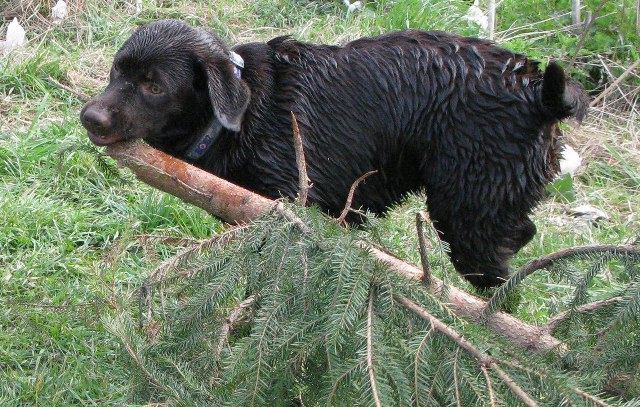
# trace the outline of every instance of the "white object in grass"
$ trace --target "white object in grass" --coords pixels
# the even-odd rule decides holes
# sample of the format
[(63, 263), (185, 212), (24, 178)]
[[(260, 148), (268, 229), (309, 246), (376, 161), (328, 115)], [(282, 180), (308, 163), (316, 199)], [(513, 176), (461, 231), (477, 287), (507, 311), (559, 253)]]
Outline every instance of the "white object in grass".
[(484, 33), (488, 32), (489, 23), (488, 22), (488, 18), (487, 14), (482, 11), (479, 6), (479, 0), (474, 0), (473, 4), (469, 8), (467, 12), (463, 18), (464, 19), (473, 23), (479, 26), (480, 30)]
[(605, 220), (610, 219), (606, 212), (596, 207), (591, 205), (585, 204), (586, 205), (581, 205), (570, 210), (570, 215), (576, 218), (580, 218), (584, 220), (592, 222), (596, 222), (603, 219)]
[(6, 41), (0, 42), (0, 48), (11, 48), (20, 47), (25, 44), (25, 31), (16, 18), (15, 17), (9, 25), (7, 29)]
[(348, 0), (343, 0), (344, 3), (347, 7), (347, 13), (350, 13), (358, 9), (361, 9), (363, 5), (362, 1), (355, 1), (354, 3), (350, 3), (350, 1)]
[(51, 16), (54, 21), (60, 21), (65, 19), (66, 18), (68, 14), (68, 10), (66, 2), (62, 0), (59, 0), (56, 4), (51, 10)]
[(582, 162), (582, 160), (578, 153), (569, 145), (565, 145), (561, 153), (560, 166), (560, 173), (563, 175), (568, 174), (573, 176), (575, 172)]

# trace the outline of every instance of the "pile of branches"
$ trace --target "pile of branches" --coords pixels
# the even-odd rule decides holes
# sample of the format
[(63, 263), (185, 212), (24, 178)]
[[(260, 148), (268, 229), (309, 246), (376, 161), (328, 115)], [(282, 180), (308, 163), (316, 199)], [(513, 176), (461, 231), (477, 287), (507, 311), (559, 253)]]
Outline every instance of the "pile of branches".
[[(366, 232), (350, 230), (312, 208), (270, 201), (141, 144), (120, 143), (109, 147), (108, 153), (135, 172), (141, 180), (196, 205), (225, 220), (241, 224), (216, 237), (191, 246), (153, 270), (141, 289), (139, 309), (133, 309), (127, 298), (117, 294), (109, 296), (113, 311), (105, 325), (121, 340), (132, 372), (133, 398), (138, 401), (214, 405), (460, 405), (622, 405), (639, 401), (640, 340), (640, 249), (635, 246), (604, 246), (570, 249), (534, 261), (525, 266), (487, 302), (430, 275), (427, 261), (418, 269), (362, 240)], [(575, 259), (589, 265), (588, 272), (563, 272), (564, 279), (576, 288), (571, 302), (545, 326), (533, 326), (499, 310), (501, 301), (528, 275), (541, 268), (564, 268)], [(624, 289), (596, 302), (589, 301), (588, 288), (595, 277), (612, 259), (624, 265), (629, 279)], [(421, 233), (425, 219), (418, 214), (418, 229)]]

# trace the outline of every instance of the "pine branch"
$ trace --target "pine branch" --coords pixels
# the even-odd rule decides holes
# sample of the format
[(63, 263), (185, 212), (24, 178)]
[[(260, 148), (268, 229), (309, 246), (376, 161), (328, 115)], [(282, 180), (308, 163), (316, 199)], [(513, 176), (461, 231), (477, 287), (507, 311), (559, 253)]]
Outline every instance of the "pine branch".
[[(530, 375), (537, 376), (545, 380), (549, 380), (549, 376), (542, 372), (529, 368), (520, 365), (520, 364), (509, 361), (504, 360), (500, 360), (499, 363), (522, 371)], [(595, 396), (588, 393), (576, 387), (571, 387), (569, 390), (573, 391), (580, 396), (592, 402), (596, 405), (602, 407), (612, 407), (611, 405), (601, 400)]]
[(497, 290), (489, 301), (484, 312), (486, 319), (496, 311), (497, 311), (509, 292), (510, 292), (525, 278), (530, 275), (539, 270), (548, 268), (558, 262), (562, 261), (575, 257), (582, 257), (592, 255), (610, 256), (631, 257), (640, 257), (640, 247), (629, 245), (590, 245), (588, 246), (581, 246), (564, 249), (532, 260), (523, 266), (515, 273)]
[(550, 319), (547, 323), (542, 329), (548, 332), (552, 332), (557, 325), (561, 323), (575, 313), (579, 313), (592, 312), (605, 307), (619, 303), (624, 299), (621, 297), (615, 297), (605, 300), (597, 301), (587, 304), (582, 305), (573, 309), (567, 310), (560, 313)]
[[(211, 214), (231, 223), (245, 223), (271, 210), (275, 211), (292, 223), (304, 234), (311, 234), (311, 229), (303, 221), (286, 209), (281, 202), (274, 202), (228, 182), (143, 144), (134, 142), (111, 144), (106, 151), (122, 164), (130, 168), (141, 181), (167, 192), (204, 209)], [(498, 312), (485, 324), (488, 328), (513, 344), (536, 353), (543, 353), (559, 347), (562, 343), (552, 336), (506, 313)], [(432, 292), (446, 292), (446, 302), (450, 303), (457, 314), (480, 323), (484, 322), (483, 313), (486, 303), (478, 298), (453, 286), (445, 287), (443, 282), (432, 277)], [(420, 279), (423, 271), (363, 242), (359, 242), (360, 247), (367, 251), (378, 261), (403, 276), (414, 279)]]
[(396, 295), (394, 298), (421, 318), (427, 321), (437, 330), (453, 341), (461, 348), (473, 356), (481, 366), (485, 366), (491, 368), (496, 374), (515, 395), (528, 407), (533, 407), (538, 405), (507, 373), (503, 371), (489, 355), (479, 350), (470, 342), (452, 328), (410, 300), (405, 297)]
[(382, 405), (378, 391), (374, 370), (373, 359), (373, 309), (375, 294), (375, 289), (372, 285), (370, 289), (367, 317), (367, 369), (372, 393), (376, 407), (382, 407)]
[[(441, 292), (446, 292), (446, 301), (459, 316), (469, 318), (478, 323), (484, 323), (486, 327), (509, 342), (520, 347), (538, 354), (548, 352), (554, 349), (561, 349), (563, 346), (561, 341), (537, 327), (526, 323), (505, 312), (497, 312), (489, 319), (484, 318), (484, 310), (488, 303), (454, 286), (445, 286), (443, 282), (433, 276), (432, 281), (432, 292), (436, 293)], [(393, 256), (369, 245), (368, 243), (360, 242), (359, 244), (363, 249), (368, 250), (375, 259), (386, 265), (394, 271), (408, 278), (421, 279), (422, 271), (416, 267), (408, 264)]]
[(491, 379), (488, 373), (486, 366), (482, 365), (481, 369), (486, 380), (490, 398), (491, 404), (492, 407), (494, 407), (497, 405), (496, 402), (495, 395), (492, 384)]
[(419, 400), (419, 385), (418, 381), (419, 375), (418, 369), (419, 365), (418, 360), (421, 353), (421, 349), (426, 342), (426, 341), (436, 329), (431, 325), (428, 332), (425, 335), (419, 345), (416, 351), (414, 361), (414, 388), (416, 405), (419, 406), (422, 404)]
[(459, 346), (456, 350), (454, 358), (453, 370), (454, 382), (455, 396), (457, 407), (463, 407), (461, 406), (460, 397), (460, 391), (458, 379), (458, 368), (457, 363), (458, 365), (459, 352), (460, 348)]
[[(178, 253), (162, 262), (160, 265), (150, 272), (145, 282), (146, 285), (153, 285), (161, 283), (165, 281), (169, 271), (176, 268), (181, 264), (189, 260), (189, 259), (205, 250), (210, 250), (212, 246), (216, 245), (220, 247), (224, 247), (246, 229), (246, 226), (236, 226), (227, 231), (208, 239), (197, 241), (193, 245), (182, 250)], [(188, 278), (192, 272), (188, 272), (183, 275)]]

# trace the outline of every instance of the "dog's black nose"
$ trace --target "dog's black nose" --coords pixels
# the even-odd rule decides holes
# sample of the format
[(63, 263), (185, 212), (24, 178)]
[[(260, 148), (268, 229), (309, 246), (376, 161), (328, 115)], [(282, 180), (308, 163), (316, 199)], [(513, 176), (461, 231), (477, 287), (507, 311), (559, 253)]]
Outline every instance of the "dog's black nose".
[(94, 105), (92, 106), (87, 106), (83, 111), (81, 115), (81, 121), (84, 127), (88, 130), (94, 132), (98, 132), (110, 129), (112, 124), (111, 119), (111, 115), (105, 110)]

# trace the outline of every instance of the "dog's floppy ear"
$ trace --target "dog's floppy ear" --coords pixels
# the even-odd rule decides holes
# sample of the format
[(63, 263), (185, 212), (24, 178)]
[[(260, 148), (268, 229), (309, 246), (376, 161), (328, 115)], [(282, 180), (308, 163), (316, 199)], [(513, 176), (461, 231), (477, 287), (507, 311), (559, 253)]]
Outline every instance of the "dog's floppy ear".
[(233, 131), (239, 131), (243, 117), (250, 99), (250, 91), (247, 85), (235, 76), (232, 63), (229, 61), (213, 61), (212, 59), (202, 62), (206, 78), (209, 95), (215, 115), (220, 122), (224, 127)]
[(197, 51), (197, 64), (204, 74), (212, 107), (217, 118), (224, 127), (233, 131), (240, 131), (241, 122), (248, 105), (251, 94), (248, 86), (235, 74), (233, 62), (229, 59), (229, 52), (223, 41), (213, 33), (200, 31), (200, 39), (204, 39), (205, 47), (199, 47)]

